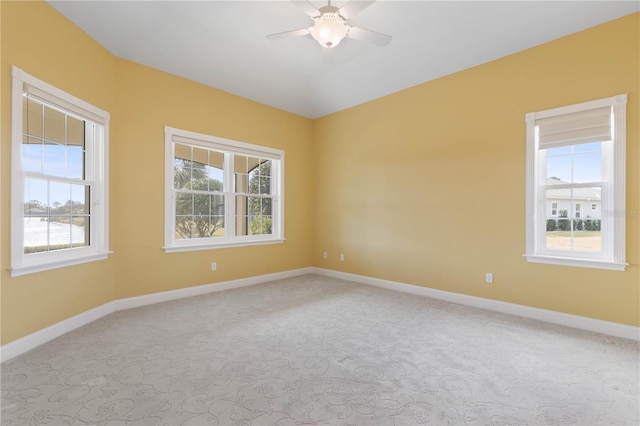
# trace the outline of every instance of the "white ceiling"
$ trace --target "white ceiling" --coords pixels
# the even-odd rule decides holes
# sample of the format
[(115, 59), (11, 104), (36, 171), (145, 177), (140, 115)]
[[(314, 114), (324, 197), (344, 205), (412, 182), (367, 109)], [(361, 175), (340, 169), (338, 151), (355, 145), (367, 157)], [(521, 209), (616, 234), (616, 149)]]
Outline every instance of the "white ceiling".
[[(289, 1), (264, 1), (49, 1), (51, 5), (81, 28), (114, 55), (309, 118), (317, 118), (464, 69), (502, 57), (599, 24), (640, 10), (640, 1), (416, 1), (380, 0), (364, 10), (351, 21), (352, 25), (392, 35), (391, 44), (382, 47), (347, 38), (335, 48), (332, 63), (323, 62), (321, 48), (316, 41), (305, 36), (274, 41), (267, 40), (264, 35), (312, 26), (312, 22), (302, 9)], [(321, 1), (311, 1), (317, 8), (326, 5)], [(341, 7), (347, 1), (333, 1), (333, 5)]]

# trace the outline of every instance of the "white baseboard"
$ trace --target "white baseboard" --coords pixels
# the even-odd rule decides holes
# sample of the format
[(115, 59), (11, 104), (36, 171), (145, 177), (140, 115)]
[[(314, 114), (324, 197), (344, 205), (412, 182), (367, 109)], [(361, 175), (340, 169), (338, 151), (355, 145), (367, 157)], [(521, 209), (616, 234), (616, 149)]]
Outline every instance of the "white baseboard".
[(122, 299), (118, 299), (97, 307), (6, 344), (0, 347), (0, 363), (22, 354), (40, 345), (107, 315), (117, 311), (225, 290), (244, 287), (287, 278), (309, 274), (316, 274), (350, 281), (450, 302), (523, 317), (623, 338), (640, 341), (640, 328), (632, 326), (515, 304), (397, 282), (316, 267), (298, 269), (181, 289)]
[(343, 272), (316, 267), (313, 267), (313, 272), (317, 274), (402, 292), (484, 309), (518, 316), (589, 331), (632, 340), (640, 342), (640, 328), (632, 326), (569, 314), (489, 299), (402, 283)]
[(118, 299), (89, 310), (6, 344), (0, 347), (0, 362), (4, 362), (58, 337), (114, 312), (126, 309), (215, 292), (254, 285), (276, 280), (314, 273), (314, 269), (310, 267), (256, 276), (234, 280), (210, 284), (122, 299)]
[(197, 286), (140, 296), (115, 300), (114, 302), (118, 308), (114, 310), (122, 310), (184, 298), (232, 289), (254, 285), (276, 280), (315, 273), (312, 267), (298, 269), (244, 278), (222, 282)]
[(115, 311), (115, 302), (113, 301), (87, 311), (20, 338), (4, 345), (0, 347), (0, 362), (4, 362), (8, 360), (24, 353), (38, 346), (105, 316)]

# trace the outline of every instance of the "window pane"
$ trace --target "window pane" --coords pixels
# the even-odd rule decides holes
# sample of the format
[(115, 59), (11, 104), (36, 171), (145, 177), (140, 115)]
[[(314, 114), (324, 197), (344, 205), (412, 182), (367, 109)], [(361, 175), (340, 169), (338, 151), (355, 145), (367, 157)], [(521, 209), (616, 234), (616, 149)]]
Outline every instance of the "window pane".
[(556, 151), (559, 148), (547, 150), (547, 170), (546, 174), (547, 180), (547, 184), (550, 185), (556, 183), (560, 184), (571, 182), (571, 155), (562, 155), (556, 156), (550, 155), (552, 151)]
[(248, 189), (249, 175), (247, 174), (240, 174), (236, 173), (235, 176), (235, 192), (244, 193), (248, 192), (250, 190)]
[(71, 233), (72, 225), (70, 216), (49, 216), (49, 249), (50, 251), (54, 250), (67, 249), (71, 247)]
[(260, 194), (260, 177), (257, 172), (257, 170), (254, 170), (249, 176), (248, 193), (253, 194)]
[(84, 177), (84, 151), (82, 146), (71, 145), (67, 145), (66, 150), (66, 176), (70, 178), (83, 179)]
[(194, 215), (199, 216), (209, 216), (211, 212), (210, 211), (210, 195), (204, 194), (194, 194)]
[(234, 155), (234, 161), (233, 159), (234, 169), (234, 173), (242, 173), (247, 174), (249, 170), (248, 167), (247, 162), (247, 158), (246, 156), (238, 155)]
[(224, 176), (223, 172), (224, 168), (224, 154), (219, 152), (213, 151), (209, 151), (209, 161), (206, 170), (207, 175), (209, 179), (209, 191), (222, 191), (223, 189)]
[(36, 101), (23, 97), (23, 132), (28, 135), (40, 138), (42, 137), (42, 125), (43, 105)]
[(90, 218), (85, 216), (81, 217), (72, 217), (71, 238), (73, 247), (77, 247), (86, 246), (90, 245), (90, 235), (89, 228)]
[(194, 161), (190, 164), (191, 168), (191, 189), (198, 190), (207, 191), (209, 186), (208, 183), (208, 179), (205, 168), (207, 164)]
[(43, 216), (24, 217), (24, 253), (30, 253), (48, 251), (48, 226), (47, 217)]
[(265, 215), (272, 215), (272, 199), (270, 198), (263, 198), (262, 201), (262, 214)]
[(25, 216), (32, 215), (36, 216), (45, 215), (49, 212), (47, 211), (48, 199), (48, 184), (45, 180), (26, 177), (24, 181), (24, 212)]
[(602, 180), (601, 171), (601, 154), (599, 150), (594, 152), (587, 152), (574, 155), (573, 166), (573, 182), (583, 183), (586, 182), (599, 182)]
[(88, 203), (90, 191), (90, 185), (71, 185), (71, 208), (71, 214), (76, 215), (89, 214), (89, 203)]
[(272, 234), (272, 217), (270, 216), (263, 216), (262, 219), (262, 234)]
[(184, 160), (191, 161), (191, 146), (178, 143), (174, 143), (174, 156), (176, 159), (180, 159)]
[(600, 216), (589, 214), (584, 219), (580, 220), (576, 227), (577, 228), (576, 237), (574, 243), (574, 248), (581, 251), (596, 252), (602, 250), (602, 241), (601, 230), (602, 222)]
[(546, 248), (557, 250), (571, 250), (572, 237), (571, 239), (572, 222), (570, 218), (572, 201), (572, 188), (564, 188), (562, 189), (550, 189), (546, 190), (545, 210), (546, 214)]
[(65, 146), (60, 144), (52, 143), (45, 140), (44, 147), (44, 156), (43, 173), (47, 175), (65, 177)]
[(182, 193), (178, 192), (180, 193), (176, 193), (176, 216), (189, 216), (193, 215), (193, 194), (186, 193)]
[(247, 213), (248, 209), (248, 198), (245, 196), (235, 196), (236, 220), (236, 235), (243, 236), (248, 234), (248, 217)]
[(220, 237), (225, 235), (224, 222), (224, 216), (222, 215), (216, 215), (211, 217), (211, 224), (212, 224), (210, 236), (215, 237)]
[(25, 178), (24, 183), (24, 233), (24, 253), (28, 253), (39, 252), (48, 250), (48, 224), (47, 220), (48, 212), (47, 206), (48, 194), (48, 186), (47, 181), (40, 179)]
[(193, 216), (192, 238), (202, 238), (210, 236), (210, 216)]
[(54, 210), (59, 214), (64, 214), (71, 215), (71, 210), (72, 199), (71, 192), (71, 184), (59, 182), (51, 181), (49, 183), (49, 207)]
[(248, 214), (253, 215), (260, 215), (261, 213), (261, 198), (257, 197), (249, 197), (248, 200)]
[(222, 195), (212, 195), (211, 198), (211, 214), (224, 216), (225, 212), (225, 207), (224, 196)]
[(249, 235), (261, 235), (262, 233), (262, 220), (261, 216), (249, 216)]
[(247, 159), (248, 172), (256, 171), (260, 164), (261, 163), (259, 158), (255, 157), (248, 156)]
[(187, 160), (175, 158), (174, 161), (174, 187), (177, 189), (191, 189), (191, 175), (190, 162)]
[(205, 148), (195, 147), (196, 146), (192, 147), (192, 161), (196, 163), (202, 164), (203, 166), (208, 164), (208, 150), (204, 149)]
[(22, 164), (24, 172), (33, 172), (42, 173), (42, 161), (43, 147), (41, 139), (30, 138), (25, 136), (23, 137), (22, 152)]
[(271, 182), (270, 178), (271, 172), (271, 160), (263, 160), (257, 167), (252, 170), (249, 179), (249, 193), (254, 194), (271, 194)]
[(260, 181), (260, 194), (264, 194), (266, 195), (271, 194), (271, 180), (269, 177), (261, 176)]
[(175, 238), (178, 239), (188, 239), (192, 237), (192, 229), (193, 225), (192, 216), (180, 215), (176, 215)]
[(66, 142), (68, 146), (76, 146), (84, 149), (85, 135), (85, 125), (84, 121), (75, 118), (67, 115), (67, 140)]
[(65, 114), (57, 110), (44, 106), (44, 136), (47, 141), (63, 144), (65, 143)]
[(260, 175), (266, 177), (271, 177), (272, 160), (262, 160), (260, 167)]

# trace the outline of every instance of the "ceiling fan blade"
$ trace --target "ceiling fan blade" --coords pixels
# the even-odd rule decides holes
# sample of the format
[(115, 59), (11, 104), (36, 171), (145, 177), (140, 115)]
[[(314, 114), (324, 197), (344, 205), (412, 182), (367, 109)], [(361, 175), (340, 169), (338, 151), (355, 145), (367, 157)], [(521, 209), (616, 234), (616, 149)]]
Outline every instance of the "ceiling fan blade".
[(316, 17), (321, 15), (321, 12), (314, 6), (308, 1), (294, 1), (292, 0), (292, 3), (301, 8), (308, 16), (312, 17)]
[(338, 11), (341, 16), (348, 20), (353, 19), (356, 15), (369, 6), (375, 2), (375, 0), (371, 1), (362, 1), (350, 0), (343, 6)]
[(382, 46), (386, 46), (391, 40), (392, 36), (385, 34), (357, 27), (351, 27), (348, 32), (347, 37), (354, 39), (363, 41), (375, 44)]
[(270, 40), (276, 40), (293, 37), (301, 36), (310, 34), (309, 29), (307, 28), (303, 28), (301, 29), (300, 29), (289, 31), (278, 33), (267, 35), (266, 38)]

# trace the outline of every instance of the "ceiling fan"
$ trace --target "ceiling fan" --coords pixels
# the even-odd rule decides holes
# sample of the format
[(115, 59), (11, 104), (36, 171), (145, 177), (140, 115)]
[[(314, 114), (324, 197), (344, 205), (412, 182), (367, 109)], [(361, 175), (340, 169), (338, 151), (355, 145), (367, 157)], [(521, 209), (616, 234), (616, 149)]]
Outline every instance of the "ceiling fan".
[(350, 38), (372, 43), (383, 46), (388, 44), (393, 38), (389, 35), (349, 25), (350, 20), (367, 7), (376, 1), (349, 1), (343, 6), (339, 8), (331, 5), (331, 0), (328, 0), (328, 4), (318, 9), (308, 1), (292, 1), (313, 19), (314, 23), (311, 27), (267, 35), (267, 39), (273, 40), (306, 35), (313, 37), (323, 48), (330, 49), (335, 47), (345, 38)]

